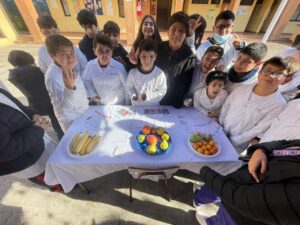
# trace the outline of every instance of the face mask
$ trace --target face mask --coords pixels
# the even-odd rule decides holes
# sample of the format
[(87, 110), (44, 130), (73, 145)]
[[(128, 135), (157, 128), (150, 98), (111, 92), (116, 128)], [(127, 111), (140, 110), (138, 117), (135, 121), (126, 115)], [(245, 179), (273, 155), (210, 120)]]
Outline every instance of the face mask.
[(216, 34), (214, 34), (213, 38), (218, 44), (222, 44), (229, 39), (230, 35), (231, 34), (223, 35), (223, 36)]

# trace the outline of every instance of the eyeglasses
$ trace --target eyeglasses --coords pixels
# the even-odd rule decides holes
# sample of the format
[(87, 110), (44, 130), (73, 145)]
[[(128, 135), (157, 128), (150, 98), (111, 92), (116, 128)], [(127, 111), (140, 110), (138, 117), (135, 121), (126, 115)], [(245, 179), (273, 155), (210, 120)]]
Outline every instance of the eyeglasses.
[(233, 25), (231, 24), (227, 25), (218, 25), (214, 27), (217, 28), (219, 30), (225, 30), (226, 29), (227, 30), (233, 27)]
[(268, 75), (271, 76), (272, 79), (279, 79), (285, 77), (289, 76), (288, 75), (283, 73), (284, 72), (274, 72), (269, 70), (265, 68), (262, 70), (261, 69), (262, 74), (266, 76)]

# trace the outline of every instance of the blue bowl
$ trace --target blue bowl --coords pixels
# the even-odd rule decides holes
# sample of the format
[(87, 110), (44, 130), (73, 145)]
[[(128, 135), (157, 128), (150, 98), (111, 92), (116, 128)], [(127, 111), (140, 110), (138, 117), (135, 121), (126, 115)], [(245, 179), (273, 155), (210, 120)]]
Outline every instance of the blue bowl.
[[(162, 140), (160, 136), (156, 134), (152, 134), (146, 135), (144, 142), (140, 143), (138, 141), (138, 136), (141, 135), (145, 135), (141, 130), (135, 138), (134, 145), (135, 143), (135, 148), (139, 151), (151, 156), (163, 155), (169, 152), (172, 148), (172, 140), (170, 135), (166, 132), (170, 137), (168, 141), (167, 141), (169, 145), (168, 149), (164, 150), (163, 151), (160, 147), (160, 144)], [(157, 147), (156, 152), (156, 154), (149, 154), (147, 151), (148, 142), (147, 144), (147, 137), (150, 135), (154, 135), (158, 138), (158, 142), (156, 146)]]

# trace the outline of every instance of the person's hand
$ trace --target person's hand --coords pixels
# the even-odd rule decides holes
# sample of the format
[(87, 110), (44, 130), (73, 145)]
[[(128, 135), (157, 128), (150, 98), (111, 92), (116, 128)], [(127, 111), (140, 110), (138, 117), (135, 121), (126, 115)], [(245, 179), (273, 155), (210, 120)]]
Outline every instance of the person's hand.
[(260, 181), (258, 177), (258, 171), (260, 174), (264, 174), (267, 170), (267, 157), (264, 152), (260, 149), (257, 149), (252, 155), (248, 163), (248, 170), (251, 175), (258, 184)]
[(98, 103), (96, 104), (100, 104), (100, 102), (101, 98), (99, 96), (95, 96), (90, 98), (92, 101)]
[(128, 55), (128, 57), (131, 63), (135, 65), (138, 63), (138, 58), (139, 50), (138, 48), (135, 52), (135, 50), (133, 47), (131, 51)]
[(255, 138), (254, 138), (250, 140), (250, 145), (254, 145), (259, 143), (259, 139)]
[(202, 22), (199, 20), (201, 20), (201, 16), (200, 16), (196, 19), (198, 20), (193, 19), (189, 19), (189, 36), (192, 36), (195, 32), (195, 31), (198, 27), (202, 25)]
[(34, 125), (41, 127), (42, 129), (46, 130), (51, 127), (51, 122), (49, 118), (41, 116), (37, 114), (34, 114), (32, 118), (32, 123), (33, 121)]
[(241, 41), (238, 35), (233, 33), (233, 36), (232, 43), (235, 49), (239, 49), (241, 46)]
[(77, 87), (76, 86), (77, 73), (76, 69), (72, 69), (72, 70), (64, 68), (62, 68), (63, 77), (63, 81), (66, 88), (73, 90)]

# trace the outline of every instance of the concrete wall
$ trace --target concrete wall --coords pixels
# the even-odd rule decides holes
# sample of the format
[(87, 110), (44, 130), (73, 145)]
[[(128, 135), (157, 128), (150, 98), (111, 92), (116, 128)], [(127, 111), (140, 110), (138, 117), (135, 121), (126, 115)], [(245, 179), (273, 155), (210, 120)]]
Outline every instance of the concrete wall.
[(296, 29), (298, 24), (300, 24), (300, 21), (290, 21), (286, 26), (283, 31), (283, 33), (288, 33), (292, 34)]
[(212, 31), (212, 27), (213, 27), (216, 16), (218, 15), (221, 9), (221, 4), (218, 5), (214, 4), (192, 4), (192, 0), (186, 0), (185, 3), (184, 8), (186, 9), (186, 13), (189, 15), (197, 13), (204, 17), (207, 23), (207, 27), (206, 30), (208, 31)]
[(240, 5), (238, 8), (236, 14), (235, 12), (236, 18), (234, 24), (234, 32), (244, 32), (246, 28), (246, 27), (254, 9), (255, 5), (257, 0), (255, 0), (251, 6), (245, 5)]
[[(83, 10), (84, 6), (83, 0), (78, 0), (79, 4), (78, 5), (74, 5), (73, 0), (67, 0), (67, 2), (70, 12), (71, 16), (65, 16), (60, 1), (56, 0), (56, 4), (57, 8), (54, 8), (51, 0), (47, 0), (47, 3), (51, 14), (58, 24), (59, 27), (62, 32), (78, 32), (82, 31), (82, 29), (78, 23), (76, 19), (78, 11), (78, 7), (79, 5), (81, 10), (82, 8)], [(103, 0), (101, 1), (102, 5), (103, 15), (99, 16), (96, 16), (101, 29), (103, 26), (107, 21), (112, 20), (115, 22), (119, 25), (121, 29), (121, 33), (127, 32), (126, 31), (126, 27), (124, 18), (119, 17), (119, 11), (118, 0), (110, 0), (112, 1), (113, 15), (107, 15), (107, 0)]]
[(264, 21), (267, 17), (271, 9), (272, 3), (273, 5), (274, 0), (264, 0), (263, 3), (264, 4), (257, 4), (254, 9), (251, 17), (246, 28), (246, 32), (247, 31), (258, 33), (263, 25)]

